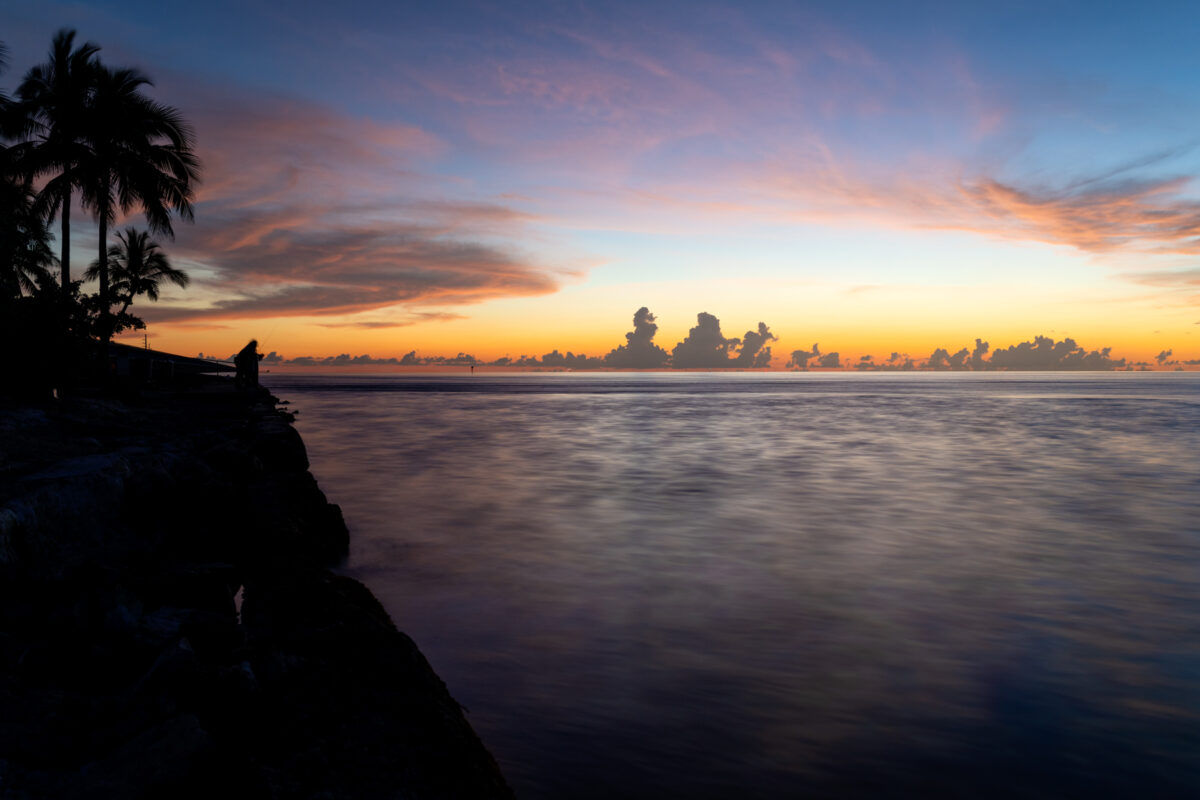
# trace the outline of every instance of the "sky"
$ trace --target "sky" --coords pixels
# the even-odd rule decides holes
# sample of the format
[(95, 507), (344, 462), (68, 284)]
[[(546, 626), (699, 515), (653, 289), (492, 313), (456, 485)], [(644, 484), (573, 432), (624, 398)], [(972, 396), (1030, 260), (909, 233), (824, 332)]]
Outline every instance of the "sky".
[[(766, 322), (774, 336), (776, 367), (797, 347), (860, 355), (970, 348), (976, 337), (1002, 347), (1045, 335), (1142, 361), (1170, 349), (1178, 359), (1200, 359), (1200, 47), (1200, 4), (1017, 3), (385, 2), (69, 2), (0, 0), (10, 67), (0, 84), (10, 92), (63, 26), (100, 45), (106, 64), (140, 67), (155, 80), (154, 94), (193, 123), (203, 170), (193, 224), (179, 223), (164, 249), (193, 285), (139, 306), (152, 346), (176, 352), (230, 354), (251, 338), (286, 356), (471, 354), (486, 359), (560, 350), (602, 355), (623, 342), (637, 308), (648, 307), (658, 322), (656, 343), (670, 351), (706, 311), (733, 337)], [(93, 258), (96, 230), (75, 216), (73, 264)]]

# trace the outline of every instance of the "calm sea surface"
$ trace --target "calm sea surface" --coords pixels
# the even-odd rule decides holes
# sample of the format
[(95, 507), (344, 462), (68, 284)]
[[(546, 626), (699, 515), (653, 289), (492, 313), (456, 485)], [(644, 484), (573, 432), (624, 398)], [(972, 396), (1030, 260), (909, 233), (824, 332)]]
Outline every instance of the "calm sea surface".
[(499, 375), (267, 375), (267, 385), (294, 405), (316, 476), (331, 500), (342, 505), (353, 536), (348, 572), (366, 582), (431, 660), (523, 798), (762, 797), (945, 793), (1040, 796), (1200, 792), (1200, 374), (608, 374)]

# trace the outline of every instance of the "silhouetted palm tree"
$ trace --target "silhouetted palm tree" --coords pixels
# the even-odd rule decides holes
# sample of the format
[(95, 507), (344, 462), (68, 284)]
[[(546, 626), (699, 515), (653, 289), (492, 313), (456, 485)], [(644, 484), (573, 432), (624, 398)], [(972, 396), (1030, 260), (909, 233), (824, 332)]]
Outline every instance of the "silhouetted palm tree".
[(90, 280), (98, 277), (104, 267), (111, 271), (112, 278), (111, 287), (113, 295), (125, 303), (117, 315), (123, 315), (138, 296), (145, 296), (152, 301), (157, 301), (159, 294), (159, 286), (165, 280), (184, 288), (189, 284), (189, 276), (183, 271), (172, 267), (158, 243), (149, 238), (149, 233), (130, 227), (116, 235), (121, 244), (110, 246), (104, 265), (99, 259), (89, 267), (85, 277)]
[(102, 313), (107, 317), (109, 304), (115, 299), (110, 292), (106, 255), (109, 251), (107, 239), (108, 226), (115, 221), (118, 210), (124, 214), (140, 207), (152, 231), (173, 237), (171, 211), (190, 221), (193, 217), (192, 201), (200, 165), (192, 150), (193, 132), (175, 109), (155, 102), (141, 93), (141, 87), (152, 85), (148, 77), (136, 69), (111, 69), (101, 66), (97, 71), (84, 133), (89, 153), (80, 168), (84, 204), (94, 212), (99, 228), (99, 256), (97, 261)]
[[(49, 246), (49, 235), (43, 220), (34, 210), (34, 194), (29, 180), (18, 174), (12, 163), (14, 154), (0, 141), (0, 298), (5, 299), (32, 293), (37, 289), (48, 285), (53, 279), (49, 271), (55, 260)], [(19, 135), (22, 124), (14, 102), (4, 93), (0, 91), (0, 138)], [(0, 42), (0, 74), (7, 69), (7, 48)]]
[(5, 175), (0, 178), (0, 297), (7, 299), (52, 286), (53, 278), (49, 269), (55, 262), (49, 243), (49, 235), (43, 219), (36, 211), (34, 205), (35, 196), (29, 183), (9, 175)]
[[(0, 90), (0, 139), (10, 135), (9, 126), (11, 112), (13, 104), (11, 98), (4, 92)], [(7, 46), (2, 42), (0, 42), (0, 74), (6, 71), (8, 66), (7, 55)], [(4, 149), (3, 141), (0, 141), (0, 150)]]
[(38, 194), (38, 208), (50, 222), (61, 211), (60, 261), (63, 291), (70, 293), (70, 212), (73, 189), (79, 184), (77, 169), (89, 156), (84, 133), (97, 66), (98, 46), (90, 42), (74, 48), (75, 31), (64, 29), (55, 34), (47, 61), (30, 69), (16, 92), (24, 117), (23, 134), (29, 137), (28, 141), (15, 146), (17, 162), (26, 173), (33, 176), (50, 176)]
[[(13, 125), (16, 121), (15, 113), (16, 105), (6, 93), (0, 90), (0, 140), (19, 135), (19, 125)], [(8, 53), (7, 46), (0, 41), (0, 74), (8, 70)], [(0, 153), (7, 149), (2, 141), (0, 141)]]

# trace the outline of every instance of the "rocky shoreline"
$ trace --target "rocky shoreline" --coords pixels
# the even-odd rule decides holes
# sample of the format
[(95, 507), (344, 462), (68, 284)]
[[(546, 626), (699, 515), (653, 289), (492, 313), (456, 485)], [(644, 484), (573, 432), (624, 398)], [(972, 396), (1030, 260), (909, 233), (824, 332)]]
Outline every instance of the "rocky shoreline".
[(397, 629), (365, 586), (330, 570), (345, 556), (349, 538), (338, 507), (327, 502), (309, 471), (305, 448), (287, 413), (267, 391), (239, 392), (226, 379), (194, 378), (186, 384), (124, 398), (77, 398), (39, 407), (0, 405), (0, 786), (0, 797), (504, 798), (513, 796), (497, 766), (413, 641)]

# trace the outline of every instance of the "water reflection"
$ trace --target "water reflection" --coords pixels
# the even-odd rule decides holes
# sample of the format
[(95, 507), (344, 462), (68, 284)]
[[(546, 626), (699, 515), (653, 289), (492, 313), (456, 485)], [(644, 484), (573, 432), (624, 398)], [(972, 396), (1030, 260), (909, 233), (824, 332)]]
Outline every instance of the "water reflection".
[(376, 591), (400, 626), (420, 642), (523, 797), (791, 796), (862, 792), (1004, 794), (1036, 789), (1044, 794), (1179, 791), (1200, 787), (1197, 715), (1200, 709), (1200, 577), (1197, 568), (1200, 498), (1200, 385), (1193, 376), (1003, 376), (546, 376), (485, 378), (275, 378), (276, 393), (295, 401), (316, 474), (331, 498), (342, 504), (353, 533), (351, 569)]

